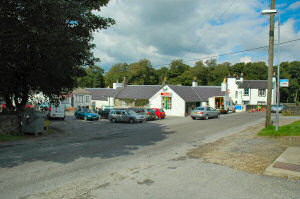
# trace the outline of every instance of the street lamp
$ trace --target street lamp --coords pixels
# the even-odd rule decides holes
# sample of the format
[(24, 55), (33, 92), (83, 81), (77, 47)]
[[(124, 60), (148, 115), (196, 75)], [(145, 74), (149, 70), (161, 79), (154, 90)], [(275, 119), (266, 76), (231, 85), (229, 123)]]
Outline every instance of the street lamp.
[(280, 14), (278, 10), (274, 9), (266, 9), (261, 12), (262, 15), (265, 15), (278, 14), (278, 46), (277, 65), (278, 63), (277, 72), (277, 102), (276, 117), (275, 126), (275, 130), (278, 131), (279, 121), (279, 113), (280, 95), (279, 89), (280, 87)]

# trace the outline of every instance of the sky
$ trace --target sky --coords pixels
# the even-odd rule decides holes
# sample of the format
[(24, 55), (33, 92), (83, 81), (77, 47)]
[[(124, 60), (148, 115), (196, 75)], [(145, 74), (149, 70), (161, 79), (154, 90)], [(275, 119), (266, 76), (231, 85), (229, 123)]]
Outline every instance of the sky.
[[(205, 61), (211, 59), (216, 59), (218, 63), (229, 62), (233, 64), (240, 62), (250, 62), (262, 61), (267, 62), (268, 58), (268, 47), (249, 51), (245, 51), (251, 49), (266, 46), (268, 46), (269, 24), (269, 16), (261, 15), (261, 11), (270, 8), (270, 0), (156, 0), (110, 0), (109, 4), (101, 9), (97, 14), (104, 17), (110, 17), (116, 20), (116, 24), (105, 30), (101, 30), (94, 33), (94, 43), (96, 47), (93, 51), (95, 56), (100, 58), (101, 62), (97, 64), (107, 71), (114, 65), (118, 63), (129, 63), (137, 62), (141, 59), (146, 59), (150, 60), (153, 67), (158, 69), (164, 66), (168, 67), (172, 60), (183, 60), (186, 64), (193, 66), (197, 60)], [(278, 31), (278, 15), (275, 16), (275, 27), (274, 66), (279, 62), (300, 60), (300, 1), (294, 0), (276, 0), (276, 8), (280, 14), (280, 51), (279, 58), (277, 53)], [(238, 54), (234, 52), (244, 51)]]

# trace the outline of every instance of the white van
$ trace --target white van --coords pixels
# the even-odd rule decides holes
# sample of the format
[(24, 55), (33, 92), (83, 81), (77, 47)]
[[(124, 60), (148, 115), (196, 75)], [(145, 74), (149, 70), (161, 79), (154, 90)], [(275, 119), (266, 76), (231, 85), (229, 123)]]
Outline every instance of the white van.
[(64, 120), (65, 118), (65, 111), (66, 107), (64, 103), (60, 103), (57, 107), (55, 104), (51, 104), (50, 107), (48, 116), (50, 118), (48, 119), (57, 118)]

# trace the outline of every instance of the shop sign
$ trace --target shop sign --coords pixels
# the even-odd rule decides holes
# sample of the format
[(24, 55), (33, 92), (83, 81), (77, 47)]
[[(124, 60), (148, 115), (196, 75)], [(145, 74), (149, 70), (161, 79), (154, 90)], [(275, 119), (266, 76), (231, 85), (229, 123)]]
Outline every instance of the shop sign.
[(289, 80), (287, 79), (280, 79), (280, 87), (289, 87)]
[(172, 93), (167, 92), (163, 92), (162, 91), (161, 96), (165, 96), (170, 97), (172, 96)]

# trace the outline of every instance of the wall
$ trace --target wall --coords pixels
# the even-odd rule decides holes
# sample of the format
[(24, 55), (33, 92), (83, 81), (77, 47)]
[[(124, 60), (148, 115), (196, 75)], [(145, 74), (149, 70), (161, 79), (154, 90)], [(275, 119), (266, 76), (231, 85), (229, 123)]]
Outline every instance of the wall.
[(1, 113), (0, 116), (0, 134), (4, 134), (19, 135), (20, 133), (20, 117), (18, 117), (18, 114), (14, 113)]

